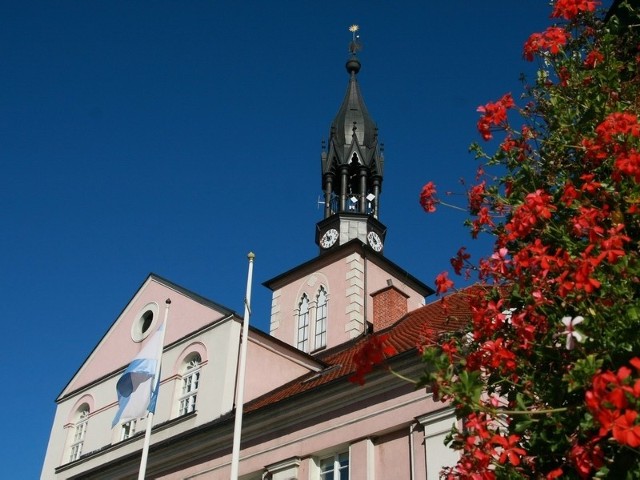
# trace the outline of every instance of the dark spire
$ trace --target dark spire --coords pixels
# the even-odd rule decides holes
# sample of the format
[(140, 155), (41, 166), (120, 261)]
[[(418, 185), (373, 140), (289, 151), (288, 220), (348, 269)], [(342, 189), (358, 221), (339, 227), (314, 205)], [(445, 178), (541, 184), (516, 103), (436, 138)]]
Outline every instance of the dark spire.
[(325, 193), (325, 218), (341, 212), (361, 213), (377, 217), (382, 183), (383, 157), (378, 144), (378, 129), (365, 104), (357, 79), (361, 64), (356, 54), (362, 48), (356, 32), (360, 29), (355, 24), (348, 29), (352, 32), (352, 40), (349, 45), (349, 56), (346, 65), (349, 81), (346, 93), (338, 112), (331, 125), (328, 142), (327, 151), (322, 152), (322, 186)]

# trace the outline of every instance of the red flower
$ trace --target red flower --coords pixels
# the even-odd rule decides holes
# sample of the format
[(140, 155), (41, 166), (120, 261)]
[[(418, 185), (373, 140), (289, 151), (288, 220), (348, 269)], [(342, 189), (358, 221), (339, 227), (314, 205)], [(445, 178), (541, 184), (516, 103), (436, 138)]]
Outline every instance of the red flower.
[(356, 371), (349, 379), (349, 381), (363, 385), (365, 382), (365, 375), (371, 372), (375, 365), (381, 364), (386, 358), (397, 353), (396, 349), (392, 345), (388, 344), (389, 335), (373, 335), (368, 337), (361, 349), (354, 355), (354, 362), (356, 365)]
[(470, 254), (466, 253), (466, 247), (461, 247), (454, 258), (451, 258), (450, 262), (456, 274), (460, 275), (466, 261), (470, 258)]
[(631, 149), (627, 152), (621, 152), (615, 160), (615, 168), (616, 170), (613, 175), (614, 180), (619, 181), (622, 179), (622, 174), (633, 178), (635, 182), (640, 183), (640, 153), (633, 149)]
[(557, 208), (552, 204), (552, 200), (551, 196), (539, 188), (534, 192), (527, 195), (524, 203), (517, 208), (508, 224), (505, 227), (509, 234), (508, 239), (513, 240), (523, 237), (530, 233), (539, 220), (547, 220), (551, 218), (553, 212)]
[(599, 138), (602, 142), (609, 143), (613, 142), (615, 136), (624, 135), (630, 135), (634, 137), (640, 137), (640, 125), (637, 117), (634, 113), (620, 112), (616, 112), (611, 114), (601, 123), (595, 128)]
[(442, 272), (437, 276), (435, 281), (436, 287), (436, 292), (438, 295), (446, 293), (448, 290), (454, 286), (454, 282), (448, 278), (448, 272)]
[(613, 437), (620, 443), (628, 446), (632, 448), (637, 448), (640, 444), (640, 425), (636, 424), (636, 419), (638, 415), (638, 412), (634, 410), (626, 410), (624, 415), (620, 416), (614, 421), (612, 431)]
[(485, 193), (486, 193), (485, 188), (486, 182), (484, 181), (477, 185), (472, 187), (469, 191), (468, 195), (469, 199), (469, 207), (472, 213), (477, 212), (480, 208), (484, 199)]
[(575, 466), (582, 479), (591, 478), (591, 473), (594, 469), (598, 469), (604, 465), (604, 453), (599, 445), (592, 443), (585, 446), (577, 444), (574, 444), (569, 454), (570, 459)]
[(591, 0), (557, 0), (551, 15), (552, 18), (557, 18), (561, 17), (567, 20), (571, 20), (577, 16), (581, 12), (593, 12), (600, 3), (599, 1)]
[(558, 478), (562, 477), (563, 473), (564, 473), (561, 467), (553, 470), (546, 475), (546, 480), (554, 480)]
[(532, 61), (536, 53), (544, 51), (547, 51), (554, 55), (558, 54), (563, 46), (567, 43), (569, 36), (567, 32), (563, 28), (557, 27), (549, 27), (544, 33), (533, 33), (525, 43), (524, 48), (524, 56), (527, 61)]
[(599, 64), (604, 61), (604, 55), (600, 52), (598, 50), (594, 49), (587, 55), (584, 62), (584, 66), (588, 69), (593, 69)]
[(524, 449), (517, 446), (520, 436), (514, 434), (506, 438), (500, 435), (495, 435), (491, 440), (492, 443), (503, 448), (500, 453), (498, 461), (500, 464), (504, 464), (508, 460), (513, 466), (517, 466), (520, 464), (522, 456), (526, 455), (526, 451)]
[(435, 205), (438, 201), (436, 197), (435, 198), (436, 192), (435, 185), (431, 181), (423, 186), (420, 196), (420, 203), (425, 212), (430, 213), (434, 212), (436, 210)]
[(513, 98), (509, 92), (496, 102), (490, 102), (477, 108), (477, 111), (483, 114), (477, 124), (477, 127), (484, 140), (487, 141), (492, 138), (491, 128), (494, 126), (501, 126), (505, 124), (507, 119), (507, 110), (514, 107), (515, 105)]

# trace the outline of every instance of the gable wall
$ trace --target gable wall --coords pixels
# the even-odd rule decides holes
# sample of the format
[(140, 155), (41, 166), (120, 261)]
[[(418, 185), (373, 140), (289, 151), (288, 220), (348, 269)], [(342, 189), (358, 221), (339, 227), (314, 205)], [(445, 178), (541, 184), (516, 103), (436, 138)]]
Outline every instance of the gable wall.
[(180, 338), (225, 316), (222, 312), (201, 304), (181, 293), (161, 283), (151, 277), (141, 288), (110, 329), (65, 389), (62, 396), (89, 384), (96, 379), (112, 373), (127, 365), (141, 349), (141, 343), (133, 341), (131, 333), (132, 325), (144, 311), (144, 307), (150, 303), (156, 303), (158, 313), (155, 317), (151, 330), (155, 330), (164, 319), (165, 311), (165, 299), (170, 298), (172, 302), (170, 308), (168, 324), (165, 339), (165, 345), (174, 342)]
[(271, 335), (293, 346), (297, 346), (297, 318), (299, 306), (303, 293), (307, 294), (312, 305), (310, 320), (310, 351), (314, 351), (313, 338), (314, 317), (313, 315), (316, 295), (322, 284), (328, 292), (328, 309), (327, 348), (341, 344), (363, 333), (366, 321), (373, 322), (373, 301), (370, 294), (387, 286), (387, 280), (392, 278), (394, 286), (408, 296), (407, 303), (409, 312), (423, 305), (424, 297), (406, 284), (403, 280), (388, 272), (370, 260), (357, 253), (352, 253), (346, 257), (337, 260), (333, 263), (299, 277), (292, 278), (290, 283), (274, 291), (272, 296)]

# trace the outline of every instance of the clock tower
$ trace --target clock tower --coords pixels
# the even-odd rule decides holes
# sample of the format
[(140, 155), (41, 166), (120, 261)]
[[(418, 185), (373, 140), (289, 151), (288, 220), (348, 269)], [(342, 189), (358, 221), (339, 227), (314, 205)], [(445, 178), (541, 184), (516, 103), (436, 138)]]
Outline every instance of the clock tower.
[(321, 158), (322, 186), (324, 193), (324, 218), (317, 223), (315, 239), (321, 254), (263, 283), (273, 292), (270, 328), (272, 336), (303, 351), (321, 358), (355, 338), (384, 329), (400, 319), (406, 313), (423, 305), (425, 296), (434, 293), (432, 289), (383, 255), (386, 227), (378, 220), (383, 176), (383, 155), (376, 126), (365, 105), (357, 79), (361, 66), (356, 54), (359, 47), (356, 36), (357, 26), (352, 26), (353, 39), (350, 45), (350, 55), (346, 64), (349, 81), (345, 97), (331, 125), (328, 141), (323, 147)]
[(378, 129), (364, 102), (357, 79), (361, 64), (356, 54), (360, 47), (356, 35), (357, 25), (350, 28), (354, 37), (350, 45), (350, 55), (345, 67), (349, 75), (349, 82), (344, 99), (330, 127), (328, 142), (324, 144), (321, 156), (322, 186), (324, 194), (324, 219), (317, 223), (316, 232), (316, 241), (322, 253), (355, 239), (369, 245), (375, 252), (382, 253), (386, 231), (386, 227), (378, 220), (383, 174), (383, 148), (378, 139)]

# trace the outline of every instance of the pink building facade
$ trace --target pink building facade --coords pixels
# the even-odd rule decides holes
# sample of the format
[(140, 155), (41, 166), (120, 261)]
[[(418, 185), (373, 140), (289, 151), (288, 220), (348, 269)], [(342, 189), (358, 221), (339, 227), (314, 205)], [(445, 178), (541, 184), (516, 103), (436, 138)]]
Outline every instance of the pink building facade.
[[(384, 371), (374, 372), (363, 387), (347, 381), (357, 369), (353, 358), (370, 336), (384, 331), (398, 353), (388, 360), (394, 371), (416, 378), (422, 367), (415, 347), (424, 332), (457, 327), (444, 319), (442, 309), (436, 303), (424, 304), (433, 290), (384, 256), (386, 229), (378, 217), (384, 162), (376, 127), (365, 106), (356, 78), (361, 66), (354, 49), (347, 63), (349, 82), (345, 98), (331, 127), (329, 140), (321, 156), (325, 204), (324, 217), (315, 227), (320, 255), (264, 283), (272, 292), (269, 334), (251, 328), (248, 334), (244, 413), (239, 470), (241, 480), (331, 480), (437, 479), (441, 468), (457, 459), (442, 443), (455, 420), (452, 412), (428, 393)], [(146, 420), (142, 418), (111, 426), (117, 408), (116, 383), (130, 361), (140, 352), (167, 313), (168, 320), (162, 358), (162, 372), (147, 469), (147, 479), (230, 479), (238, 361), (241, 341), (241, 316), (229, 309), (151, 273), (56, 399), (57, 407), (42, 473), (42, 480), (81, 479), (137, 479)], [(454, 301), (450, 302), (461, 322), (469, 313)]]

